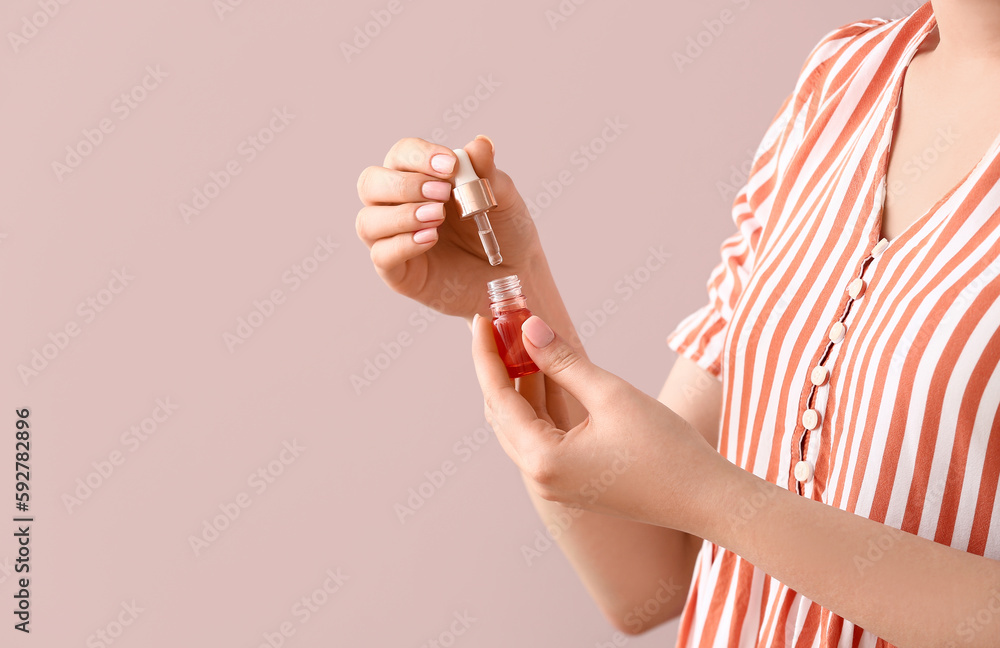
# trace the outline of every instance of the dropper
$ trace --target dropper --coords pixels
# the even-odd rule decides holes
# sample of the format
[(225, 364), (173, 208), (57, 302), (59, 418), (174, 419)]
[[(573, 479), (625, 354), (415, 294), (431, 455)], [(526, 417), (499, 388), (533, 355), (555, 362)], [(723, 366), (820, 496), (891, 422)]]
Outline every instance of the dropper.
[(491, 226), (488, 216), (488, 211), (498, 206), (488, 181), (477, 176), (467, 152), (463, 149), (453, 149), (458, 159), (457, 171), (454, 181), (455, 185), (453, 195), (459, 207), (461, 220), (473, 218), (477, 226), (481, 241), (489, 262), (493, 266), (499, 265), (502, 261), (498, 243)]

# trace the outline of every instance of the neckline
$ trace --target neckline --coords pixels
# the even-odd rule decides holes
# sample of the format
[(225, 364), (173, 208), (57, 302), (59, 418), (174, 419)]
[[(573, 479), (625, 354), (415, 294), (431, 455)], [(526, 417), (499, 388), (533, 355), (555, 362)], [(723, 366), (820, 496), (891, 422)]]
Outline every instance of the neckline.
[[(887, 189), (887, 175), (889, 163), (895, 141), (902, 96), (902, 90), (909, 67), (925, 40), (937, 27), (937, 22), (929, 2), (923, 6), (931, 13), (917, 35), (910, 40), (901, 58), (903, 65), (895, 76), (890, 105), (887, 142), (883, 151), (876, 186), (876, 206), (873, 233), (878, 238), (871, 242), (884, 241), (883, 254), (898, 247), (911, 237), (952, 197), (987, 160), (992, 159), (1000, 142), (999, 132), (980, 159), (943, 196), (911, 222), (898, 234), (891, 239), (883, 235), (882, 227)], [(922, 11), (919, 10), (910, 16), (910, 20)]]

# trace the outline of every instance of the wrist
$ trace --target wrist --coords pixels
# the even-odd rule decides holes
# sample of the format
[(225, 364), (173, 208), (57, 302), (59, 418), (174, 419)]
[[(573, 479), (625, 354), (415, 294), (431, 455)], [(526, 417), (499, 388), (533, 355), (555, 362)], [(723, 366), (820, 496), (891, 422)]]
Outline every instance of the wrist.
[(801, 498), (785, 489), (733, 464), (720, 455), (719, 456), (726, 466), (716, 471), (710, 493), (703, 505), (704, 514), (699, 517), (698, 526), (703, 532), (702, 536), (715, 544), (741, 554), (754, 544), (753, 538), (771, 525), (770, 521), (778, 510), (790, 502)]
[(706, 456), (697, 472), (699, 477), (696, 481), (693, 496), (689, 498), (686, 514), (688, 521), (686, 531), (721, 546), (728, 546), (733, 533), (738, 531), (748, 524), (771, 499), (774, 494), (767, 486), (775, 487), (734, 464), (711, 448), (711, 454)]
[(537, 250), (529, 255), (527, 263), (518, 270), (525, 293), (528, 297), (528, 306), (531, 311), (549, 324), (551, 328), (579, 352), (584, 353), (582, 342), (577, 333), (540, 245)]

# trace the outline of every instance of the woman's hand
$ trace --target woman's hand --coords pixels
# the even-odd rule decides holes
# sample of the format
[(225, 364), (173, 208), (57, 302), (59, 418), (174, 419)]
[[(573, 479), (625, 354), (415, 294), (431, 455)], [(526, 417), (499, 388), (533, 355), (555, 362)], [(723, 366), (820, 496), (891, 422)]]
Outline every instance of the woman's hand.
[[(661, 403), (589, 361), (558, 336), (539, 317), (532, 317), (521, 327), (524, 346), (542, 373), (523, 378), (515, 390), (497, 353), (489, 319), (479, 317), (473, 323), (473, 355), (485, 402), (486, 414), (504, 449), (528, 478), (529, 484), (542, 498), (575, 507), (696, 533), (704, 523), (706, 483), (723, 478), (734, 467), (717, 453), (693, 427)], [(545, 385), (550, 381), (565, 389), (589, 412), (585, 421), (568, 430), (559, 429), (552, 422), (563, 417), (560, 389)]]
[[(1000, 598), (1000, 562), (921, 537), (789, 491), (730, 463), (674, 412), (578, 354), (535, 316), (522, 324), (522, 339), (529, 354), (544, 373), (521, 378), (517, 393), (498, 355), (487, 318), (477, 318), (473, 324), (473, 353), (489, 419), (504, 449), (523, 471), (530, 486), (545, 499), (588, 510), (688, 532), (731, 551), (806, 598), (894, 645), (921, 647), (955, 646), (961, 637), (964, 645), (996, 648), (1000, 617), (989, 616)], [(589, 417), (570, 430), (557, 429), (549, 415), (561, 405), (544, 383), (550, 380), (560, 385), (589, 411)], [(634, 544), (609, 540), (597, 545), (590, 558), (595, 564), (613, 554), (633, 552)], [(890, 547), (878, 559), (870, 560), (872, 547)], [(863, 570), (857, 562), (868, 557)]]
[(359, 211), (356, 222), (358, 236), (370, 248), (372, 261), (380, 277), (392, 289), (447, 314), (471, 318), (474, 313), (487, 311), (486, 283), (505, 274), (541, 274), (534, 271), (542, 256), (536, 230), (523, 200), (508, 175), (495, 168), (493, 144), (487, 137), (480, 136), (464, 147), (478, 175), (490, 182), (499, 207), (488, 214), (505, 260), (502, 272), (488, 264), (475, 224), (471, 220), (461, 221), (451, 197), (451, 180), (455, 174), (456, 157), (450, 148), (415, 138), (402, 139), (389, 150), (382, 167), (367, 167), (358, 180), (358, 192), (364, 207)]

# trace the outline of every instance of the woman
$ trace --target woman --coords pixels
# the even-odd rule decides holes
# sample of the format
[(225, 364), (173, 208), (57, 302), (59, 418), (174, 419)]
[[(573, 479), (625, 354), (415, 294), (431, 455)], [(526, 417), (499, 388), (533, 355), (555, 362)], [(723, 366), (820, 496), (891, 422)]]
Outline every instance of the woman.
[[(1000, 640), (1000, 190), (1000, 3), (984, 0), (934, 0), (900, 21), (868, 20), (834, 30), (817, 45), (757, 151), (752, 171), (732, 210), (739, 232), (722, 245), (722, 261), (709, 280), (710, 303), (683, 321), (668, 339), (680, 356), (656, 401), (588, 361), (562, 303), (522, 200), (508, 177), (493, 166), (493, 143), (481, 136), (466, 147), (479, 174), (492, 181), (501, 209), (490, 214), (509, 270), (522, 277), (536, 314), (521, 327), (526, 349), (543, 372), (511, 384), (494, 346), (483, 294), (478, 290), (449, 305), (451, 314), (472, 319), (474, 357), (490, 420), (506, 452), (519, 466), (538, 510), (547, 522), (577, 509), (559, 542), (607, 618), (625, 632), (640, 632), (682, 612), (679, 646), (999, 646)], [(499, 275), (486, 264), (474, 232), (444, 217), (455, 156), (442, 146), (411, 139), (397, 142), (382, 167), (366, 169), (358, 183), (363, 203), (356, 225), (381, 277), (394, 291), (431, 303), (449, 278), (460, 274), (478, 286)]]

